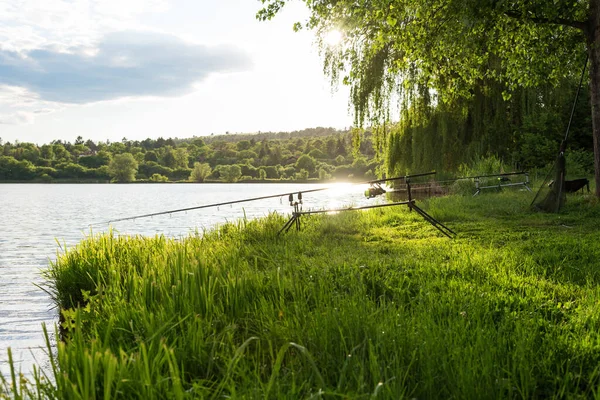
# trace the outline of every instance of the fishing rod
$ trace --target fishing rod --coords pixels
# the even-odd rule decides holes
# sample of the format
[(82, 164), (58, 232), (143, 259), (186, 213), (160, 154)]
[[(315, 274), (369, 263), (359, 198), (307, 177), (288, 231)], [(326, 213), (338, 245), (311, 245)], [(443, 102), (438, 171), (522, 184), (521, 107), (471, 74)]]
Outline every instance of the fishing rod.
[(469, 176), (461, 177), (450, 180), (447, 180), (446, 182), (459, 180), (470, 179), (481, 178), (498, 177), (502, 177), (518, 175), (523, 175), (528, 173), (524, 171), (523, 171), (518, 172), (504, 173), (487, 175)]
[[(254, 201), (272, 198), (278, 198), (293, 195), (300, 192), (303, 193), (309, 193), (327, 190), (331, 189), (331, 187), (323, 187), (325, 188), (320, 188), (291, 192), (280, 194), (270, 195), (257, 197), (210, 204), (190, 207), (166, 211), (151, 213), (129, 217), (119, 218), (93, 224), (90, 224), (90, 226), (104, 225), (129, 220), (134, 220), (139, 218), (143, 218), (188, 211), (209, 208)], [(424, 173), (412, 175), (408, 175), (401, 177), (387, 178), (357, 183), (352, 185), (377, 184), (389, 181), (404, 180), (412, 178), (426, 176), (435, 174), (437, 172), (430, 172), (428, 173)]]
[(403, 180), (413, 178), (434, 175), (437, 173), (434, 170), (433, 172), (423, 173), (411, 175), (401, 176), (403, 177), (386, 178), (360, 183), (356, 184), (358, 185), (363, 184), (377, 184), (386, 182), (390, 181)]

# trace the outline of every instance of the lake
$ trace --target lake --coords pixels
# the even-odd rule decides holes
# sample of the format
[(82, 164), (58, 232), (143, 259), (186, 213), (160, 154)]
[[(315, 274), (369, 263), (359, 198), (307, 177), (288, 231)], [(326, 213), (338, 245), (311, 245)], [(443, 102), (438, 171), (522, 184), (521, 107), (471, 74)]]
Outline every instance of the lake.
[[(327, 187), (333, 189), (304, 195), (304, 209), (338, 208), (343, 206), (374, 204), (385, 199), (366, 199), (363, 194), (367, 186), (339, 184), (328, 185), (316, 184), (238, 184), (0, 184), (0, 374), (8, 374), (7, 349), (11, 348), (18, 367), (25, 373), (29, 373), (33, 364), (47, 365), (42, 328), (44, 322), (52, 333), (59, 316), (48, 295), (35, 285), (43, 284), (41, 273), (63, 248), (74, 246), (87, 235), (108, 230), (110, 226), (104, 221), (143, 214), (229, 201)], [(284, 214), (292, 213), (286, 196), (258, 201), (119, 222), (111, 225), (119, 235), (151, 235), (160, 234), (170, 237), (179, 237), (236, 219), (262, 217), (274, 211)]]

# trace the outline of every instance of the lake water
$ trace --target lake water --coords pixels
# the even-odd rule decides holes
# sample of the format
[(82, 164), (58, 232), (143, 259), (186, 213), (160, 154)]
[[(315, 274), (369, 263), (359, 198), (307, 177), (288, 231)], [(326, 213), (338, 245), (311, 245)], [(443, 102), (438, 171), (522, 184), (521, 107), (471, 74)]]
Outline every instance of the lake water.
[[(47, 268), (50, 260), (54, 260), (61, 246), (73, 246), (90, 233), (89, 225), (119, 218), (220, 202), (327, 187), (334, 189), (304, 195), (304, 209), (338, 208), (343, 206), (373, 204), (383, 199), (366, 199), (363, 194), (367, 186), (300, 184), (57, 184), (0, 184), (0, 374), (8, 374), (7, 349), (11, 348), (17, 367), (27, 374), (34, 364), (47, 365), (41, 324), (45, 322), (52, 333), (58, 319), (57, 312), (47, 294), (36, 286), (44, 283), (39, 271)], [(131, 235), (135, 234), (150, 235), (161, 234), (171, 237), (180, 237), (194, 231), (246, 217), (250, 219), (264, 216), (274, 211), (284, 214), (292, 213), (286, 197), (251, 202), (114, 223), (113, 228), (120, 234)], [(108, 223), (93, 226), (93, 234), (109, 229)]]

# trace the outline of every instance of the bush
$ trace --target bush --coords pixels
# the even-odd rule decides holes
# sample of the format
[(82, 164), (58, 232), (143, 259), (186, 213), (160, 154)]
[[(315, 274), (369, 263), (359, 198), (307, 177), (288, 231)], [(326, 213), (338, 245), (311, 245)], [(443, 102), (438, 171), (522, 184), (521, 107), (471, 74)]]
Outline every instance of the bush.
[(496, 174), (504, 173), (507, 169), (505, 165), (501, 159), (494, 155), (490, 155), (492, 156), (482, 157), (476, 160), (469, 165), (463, 164), (459, 165), (459, 176), (476, 176)]
[(308, 180), (309, 176), (309, 173), (305, 169), (301, 169), (300, 171), (295, 174), (295, 179), (298, 180)]
[(189, 176), (189, 180), (195, 182), (200, 182), (198, 183), (204, 182), (207, 177), (212, 173), (212, 169), (208, 163), (203, 163), (195, 162), (194, 167), (191, 172)]
[(259, 169), (249, 164), (242, 164), (241, 166), (240, 164), (241, 171), (243, 176), (249, 176), (253, 178), (257, 178), (259, 175)]
[(0, 156), (0, 180), (29, 180), (34, 178), (36, 174), (36, 170), (32, 163), (26, 160), (18, 161), (14, 158), (10, 156)]
[(239, 165), (222, 165), (219, 170), (220, 178), (226, 182), (235, 182), (239, 180), (242, 175), (241, 169)]
[(69, 163), (64, 168), (62, 172), (62, 176), (65, 178), (78, 178), (76, 179), (86, 178), (88, 174), (88, 169), (82, 166), (77, 164)]
[(291, 165), (284, 168), (283, 167), (283, 172), (280, 176), (284, 178), (292, 178), (295, 176), (296, 170), (294, 166)]
[(311, 157), (315, 159), (322, 159), (327, 158), (327, 155), (322, 152), (321, 150), (317, 149), (313, 149), (307, 154)]
[(53, 168), (49, 167), (36, 167), (35, 170), (36, 170), (36, 174), (39, 176), (47, 175), (51, 177), (57, 177), (58, 175), (57, 170)]
[(177, 181), (188, 180), (192, 172), (192, 169), (186, 168), (177, 168), (170, 174), (170, 178)]
[(168, 182), (169, 180), (169, 178), (163, 175), (155, 173), (149, 179), (150, 182)]
[(318, 172), (319, 178), (319, 180), (323, 181), (324, 180), (330, 180), (331, 178), (331, 174), (330, 174), (323, 168), (319, 168)]
[(310, 156), (305, 154), (306, 155), (303, 155), (297, 160), (296, 165), (296, 169), (299, 170), (306, 170), (309, 175), (313, 174), (315, 172), (316, 164), (316, 163), (315, 159)]
[(566, 175), (567, 179), (574, 179), (589, 176), (594, 174), (594, 156), (592, 152), (580, 150), (567, 150), (565, 154), (566, 162)]
[(161, 165), (156, 162), (151, 161), (140, 164), (138, 171), (141, 174), (147, 177), (149, 177), (155, 174), (158, 174), (166, 176), (170, 176), (173, 171), (172, 169)]
[(469, 195), (473, 195), (475, 192), (475, 185), (471, 179), (462, 179), (454, 182), (450, 188), (450, 193), (453, 194), (465, 195), (465, 196)]
[(277, 167), (275, 166), (267, 166), (263, 168), (266, 173), (266, 178), (271, 179), (275, 179), (279, 178), (279, 172)]
[(53, 181), (53, 178), (49, 175), (45, 173), (39, 177), (39, 178), (41, 182), (43, 182), (48, 183)]
[(335, 168), (332, 174), (336, 179), (347, 179), (349, 175), (353, 173), (353, 169), (352, 166), (348, 165), (342, 165)]

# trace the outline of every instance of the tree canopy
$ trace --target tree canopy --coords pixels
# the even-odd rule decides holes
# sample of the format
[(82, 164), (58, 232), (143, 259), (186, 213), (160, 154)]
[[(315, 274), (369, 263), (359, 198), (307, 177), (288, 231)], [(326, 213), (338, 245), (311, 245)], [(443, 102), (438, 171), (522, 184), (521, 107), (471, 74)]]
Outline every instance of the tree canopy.
[[(295, 24), (296, 29), (315, 29), (324, 59), (325, 70), (334, 82), (341, 81), (350, 87), (356, 125), (362, 126), (366, 122), (383, 127), (394, 117), (389, 112), (398, 101), (404, 109), (414, 106), (423, 97), (432, 97), (430, 104), (450, 103), (457, 98), (472, 98), (488, 81), (500, 85), (505, 100), (521, 88), (560, 84), (566, 78), (574, 76), (580, 71), (587, 52), (591, 60), (590, 79), (590, 96), (592, 105), (596, 180), (596, 194), (600, 194), (600, 0), (556, 0), (552, 1), (524, 0), (302, 0), (310, 10), (310, 19)], [(265, 7), (256, 14), (260, 20), (271, 19), (285, 4), (286, 0), (261, 0)], [(332, 30), (342, 31), (341, 43), (331, 46), (324, 40)], [(387, 131), (384, 127), (375, 141), (385, 141)]]
[(138, 164), (134, 157), (131, 153), (123, 153), (115, 156), (109, 164), (108, 169), (110, 176), (118, 182), (130, 182), (135, 180), (135, 175), (138, 168)]

